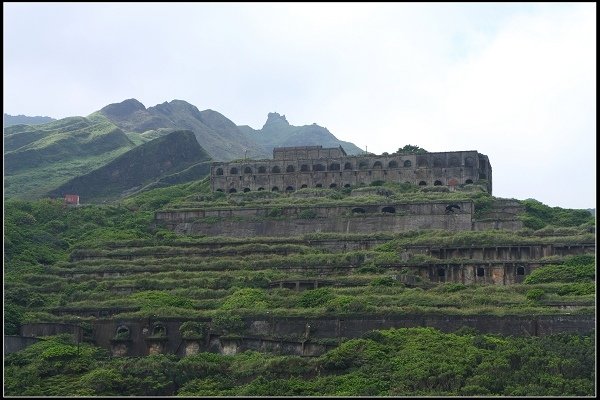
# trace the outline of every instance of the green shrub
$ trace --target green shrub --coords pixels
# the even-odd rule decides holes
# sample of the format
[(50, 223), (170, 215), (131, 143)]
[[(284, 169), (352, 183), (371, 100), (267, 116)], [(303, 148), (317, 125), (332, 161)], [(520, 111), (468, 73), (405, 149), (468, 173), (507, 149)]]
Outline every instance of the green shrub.
[(520, 202), (525, 208), (525, 213), (521, 218), (525, 226), (534, 229), (540, 229), (547, 225), (552, 225), (558, 227), (574, 227), (594, 221), (594, 218), (589, 211), (581, 209), (565, 209), (558, 207), (550, 207), (534, 199), (527, 199)]
[(302, 293), (298, 301), (298, 306), (301, 307), (311, 308), (323, 306), (329, 301), (335, 297), (333, 291), (329, 288), (320, 288), (313, 290), (308, 290)]
[(267, 213), (267, 217), (274, 218), (281, 217), (283, 214), (283, 209), (280, 207), (273, 207), (275, 208), (271, 208)]
[(262, 289), (254, 288), (243, 288), (236, 291), (226, 298), (221, 307), (223, 309), (228, 310), (243, 309), (263, 310), (269, 307), (268, 297), (266, 292)]
[(399, 283), (391, 277), (389, 276), (381, 276), (383, 277), (378, 277), (372, 280), (370, 283), (371, 286), (395, 286)]
[(298, 213), (298, 218), (303, 219), (314, 219), (317, 217), (317, 213), (315, 210), (309, 209), (305, 209)]
[(525, 284), (532, 284), (556, 282), (572, 283), (579, 282), (587, 282), (595, 279), (596, 272), (594, 263), (590, 264), (575, 264), (549, 265), (538, 268), (532, 271), (531, 274), (526, 277), (524, 281)]
[(537, 301), (541, 299), (545, 294), (544, 290), (539, 288), (529, 290), (526, 294), (526, 297), (528, 300)]
[(142, 310), (147, 310), (151, 311), (159, 308), (170, 307), (174, 307), (191, 309), (195, 308), (192, 300), (174, 295), (165, 291), (150, 290), (134, 293), (129, 297), (134, 300), (137, 305), (141, 306)]
[(224, 334), (237, 334), (242, 333), (245, 327), (244, 322), (239, 315), (232, 314), (228, 313), (220, 313), (212, 318), (211, 325), (211, 330)]
[(446, 283), (438, 286), (435, 290), (442, 293), (452, 293), (467, 289), (467, 285), (460, 283)]
[(590, 295), (595, 293), (595, 282), (587, 282), (585, 283), (580, 283), (566, 284), (561, 286), (557, 292), (558, 295), (563, 296), (572, 295), (581, 296), (586, 295)]
[(365, 311), (367, 307), (361, 302), (354, 297), (350, 296), (343, 295), (341, 296), (337, 296), (327, 302), (326, 306), (326, 310), (330, 312), (360, 312)]
[(198, 337), (204, 337), (208, 331), (208, 327), (206, 323), (193, 321), (186, 321), (180, 325), (179, 330), (183, 338)]

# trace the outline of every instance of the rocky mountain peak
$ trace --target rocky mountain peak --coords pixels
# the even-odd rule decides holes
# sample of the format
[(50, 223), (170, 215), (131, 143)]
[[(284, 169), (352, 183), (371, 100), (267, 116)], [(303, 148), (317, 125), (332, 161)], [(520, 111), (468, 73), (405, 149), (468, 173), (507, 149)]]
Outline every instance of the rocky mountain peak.
[(267, 120), (264, 125), (263, 128), (268, 126), (271, 125), (279, 125), (283, 122), (284, 124), (289, 126), (289, 123), (286, 118), (285, 115), (281, 115), (276, 112), (272, 112), (274, 113), (268, 113), (268, 117)]
[(110, 104), (106, 106), (100, 110), (103, 114), (109, 117), (122, 118), (126, 117), (132, 114), (137, 111), (142, 111), (146, 110), (145, 106), (137, 100), (132, 98), (125, 100), (120, 103), (116, 103)]

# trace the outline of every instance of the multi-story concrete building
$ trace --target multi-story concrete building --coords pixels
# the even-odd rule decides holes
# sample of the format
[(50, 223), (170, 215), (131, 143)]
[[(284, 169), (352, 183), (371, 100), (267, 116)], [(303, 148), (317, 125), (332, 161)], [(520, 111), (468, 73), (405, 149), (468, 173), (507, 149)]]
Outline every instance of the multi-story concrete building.
[(323, 148), (321, 146), (274, 148), (272, 160), (247, 160), (231, 162), (214, 162), (211, 167), (211, 190), (229, 193), (266, 190), (273, 191), (293, 191), (303, 188), (334, 188), (349, 187), (360, 184), (370, 184), (377, 181), (402, 183), (406, 182), (422, 186), (446, 186), (452, 189), (458, 185), (474, 183), (485, 179), (488, 192), (492, 193), (492, 170), (488, 157), (475, 151), (433, 152), (422, 154), (396, 154), (348, 156), (342, 148)]

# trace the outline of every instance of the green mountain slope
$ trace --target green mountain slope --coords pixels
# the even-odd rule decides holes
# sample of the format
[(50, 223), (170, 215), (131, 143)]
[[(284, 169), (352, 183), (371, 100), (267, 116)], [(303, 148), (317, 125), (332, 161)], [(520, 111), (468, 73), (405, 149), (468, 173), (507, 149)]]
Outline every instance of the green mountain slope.
[(163, 103), (146, 109), (143, 104), (134, 99), (129, 99), (119, 103), (109, 105), (98, 111), (113, 123), (125, 131), (138, 133), (143, 139), (149, 137), (157, 137), (171, 130), (187, 129), (193, 132), (198, 142), (215, 160), (224, 161), (240, 158), (244, 156), (262, 158), (267, 157), (268, 153), (258, 144), (245, 136), (241, 130), (231, 121), (219, 113), (212, 110), (199, 111), (196, 107), (184, 101), (178, 100)]
[(74, 177), (84, 174), (106, 163), (135, 146), (123, 131), (99, 114), (93, 114), (87, 117), (71, 117), (36, 126), (18, 125), (5, 129), (4, 142), (4, 157), (5, 197), (15, 197), (26, 198), (39, 196)]
[(321, 145), (324, 147), (337, 147), (341, 145), (348, 155), (353, 155), (365, 152), (352, 143), (338, 140), (329, 130), (316, 124), (300, 126), (294, 126), (289, 124), (284, 115), (276, 113), (269, 113), (263, 128), (259, 130), (255, 130), (247, 126), (241, 126), (239, 127), (247, 136), (261, 145), (270, 153), (274, 147), (302, 146)]
[(85, 175), (77, 177), (62, 185), (48, 194), (52, 197), (61, 197), (68, 193), (78, 194), (84, 203), (113, 200), (139, 190), (144, 186), (162, 178), (174, 175), (195, 166), (192, 171), (185, 174), (181, 180), (173, 179), (178, 183), (188, 180), (200, 179), (207, 175), (210, 169), (210, 157), (204, 149), (198, 144), (193, 133), (189, 131), (175, 131), (134, 148), (105, 165)]

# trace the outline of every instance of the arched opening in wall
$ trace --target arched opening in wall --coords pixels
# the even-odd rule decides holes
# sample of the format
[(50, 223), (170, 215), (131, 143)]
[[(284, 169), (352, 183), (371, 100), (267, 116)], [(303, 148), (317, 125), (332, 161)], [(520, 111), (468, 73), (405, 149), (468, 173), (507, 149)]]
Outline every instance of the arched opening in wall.
[(395, 207), (389, 206), (387, 206), (382, 208), (382, 213), (395, 213)]
[(252, 191), (248, 188), (244, 188), (243, 191), (245, 193)]
[(364, 208), (357, 207), (352, 209), (352, 213), (359, 214), (365, 214), (365, 212), (366, 212)]
[(231, 188), (229, 191), (229, 193), (235, 193), (238, 191), (234, 188)]
[(217, 168), (216, 173), (216, 175), (223, 175), (223, 169), (221, 168)]
[(473, 180), (469, 179), (468, 178), (465, 182), (465, 184), (473, 184)]
[(167, 334), (167, 330), (165, 326), (161, 323), (155, 323), (153, 326), (151, 336), (166, 336)]
[(368, 167), (368, 163), (365, 161), (361, 161), (358, 166), (358, 169), (367, 169)]
[(476, 274), (479, 277), (483, 277), (485, 275), (485, 271), (483, 267), (477, 267)]
[(328, 187), (333, 188), (337, 188), (337, 184), (333, 183)]
[(519, 276), (525, 275), (525, 268), (523, 266), (519, 266), (516, 271), (516, 275), (521, 275)]
[(290, 192), (294, 191), (294, 188), (292, 186), (288, 186), (287, 188), (286, 186), (286, 192)]
[(317, 164), (313, 165), (313, 171), (325, 171), (325, 166), (321, 164)]
[(266, 167), (264, 166), (260, 166), (258, 169), (258, 173), (266, 173)]
[(115, 338), (118, 339), (129, 339), (130, 337), (130, 330), (127, 326), (123, 325), (121, 325), (116, 329)]
[(393, 160), (388, 163), (388, 168), (396, 168), (398, 167), (398, 163), (395, 161)]
[(251, 167), (247, 166), (244, 169), (244, 173), (247, 174), (252, 174), (252, 170)]
[(412, 162), (410, 160), (406, 160), (405, 162), (404, 160), (403, 166), (406, 167), (410, 167), (412, 166)]
[(345, 183), (344, 188), (349, 188), (352, 186), (350, 184), (346, 184)]
[(295, 170), (294, 166), (292, 165), (288, 165), (286, 169), (286, 172), (294, 172)]
[(428, 184), (424, 181), (421, 181), (417, 184), (420, 186), (425, 186)]
[(302, 186), (301, 184), (301, 189), (303, 189), (309, 187), (305, 184), (303, 184)]
[(429, 165), (427, 159), (423, 158), (417, 160), (417, 167), (428, 167)]
[(272, 187), (271, 191), (274, 192), (278, 192), (279, 190), (280, 189), (276, 186)]
[(433, 160), (433, 167), (436, 168), (441, 168), (443, 165), (443, 163), (441, 159), (437, 158)]
[(302, 165), (301, 166), (300, 171), (303, 172), (309, 172), (309, 170), (310, 170), (308, 165), (304, 164)]
[(437, 180), (434, 182), (434, 186), (441, 186), (443, 185), (441, 181)]
[(460, 166), (460, 162), (458, 158), (459, 157), (453, 156), (451, 157), (450, 158), (448, 164), (449, 167), (458, 167)]
[(256, 190), (260, 191), (264, 191), (265, 190), (264, 187), (260, 187)]
[(446, 274), (445, 269), (442, 268), (438, 268), (437, 273), (438, 277), (445, 277)]
[(331, 165), (330, 163), (329, 170), (332, 171), (339, 171), (340, 169), (340, 164), (338, 163), (332, 163)]
[(479, 175), (479, 179), (487, 179), (487, 177), (485, 173), (480, 173)]
[(230, 169), (230, 173), (231, 175), (235, 175), (238, 174), (238, 169), (235, 167), (234, 167)]
[(473, 167), (474, 165), (474, 158), (470, 157), (466, 157), (464, 161), (465, 165), (465, 167)]
[(316, 184), (315, 187), (318, 188), (322, 188), (322, 184)]
[(216, 189), (217, 192), (223, 192), (223, 190), (221, 189)]
[(278, 166), (273, 166), (271, 172), (274, 173), (280, 173), (281, 171), (280, 167)]
[(344, 169), (345, 170), (351, 170), (353, 169), (352, 164), (353, 163), (348, 162), (346, 164), (345, 162)]
[(373, 165), (373, 169), (381, 169), (382, 167), (382, 163), (380, 161), (376, 161)]

